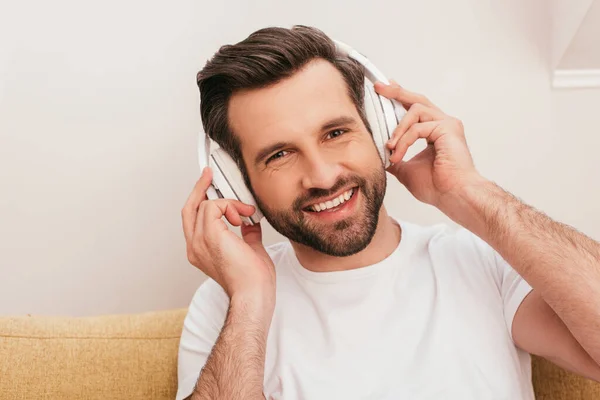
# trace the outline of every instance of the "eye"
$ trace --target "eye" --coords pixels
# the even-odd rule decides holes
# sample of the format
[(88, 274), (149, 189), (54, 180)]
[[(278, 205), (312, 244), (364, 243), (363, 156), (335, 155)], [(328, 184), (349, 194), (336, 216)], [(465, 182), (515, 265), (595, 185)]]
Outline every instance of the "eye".
[(268, 164), (272, 161), (274, 161), (283, 157), (287, 155), (289, 152), (284, 150), (280, 150), (272, 155), (267, 159), (265, 163)]
[(344, 129), (336, 129), (331, 131), (327, 134), (327, 138), (329, 139), (333, 139), (342, 135), (348, 131)]

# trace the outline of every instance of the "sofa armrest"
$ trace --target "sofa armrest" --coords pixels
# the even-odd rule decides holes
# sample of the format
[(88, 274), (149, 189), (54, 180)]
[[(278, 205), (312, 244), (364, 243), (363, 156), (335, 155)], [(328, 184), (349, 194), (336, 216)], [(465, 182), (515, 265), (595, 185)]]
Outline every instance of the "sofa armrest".
[(186, 309), (130, 315), (117, 315), (79, 318), (30, 316), (16, 317), (0, 317), (0, 398), (13, 399), (125, 399), (174, 399), (177, 387), (177, 359), (178, 345)]

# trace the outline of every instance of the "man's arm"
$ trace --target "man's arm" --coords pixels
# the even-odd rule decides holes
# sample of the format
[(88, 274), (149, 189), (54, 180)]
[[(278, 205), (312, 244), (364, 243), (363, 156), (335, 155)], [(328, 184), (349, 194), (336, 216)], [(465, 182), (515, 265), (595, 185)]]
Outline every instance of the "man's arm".
[(188, 399), (194, 400), (215, 399), (264, 399), (263, 388), (266, 342), (273, 311), (273, 306), (269, 302), (259, 298), (241, 297), (232, 296), (225, 323), (206, 363), (201, 372), (193, 393)]
[[(513, 335), (515, 342), (527, 351), (545, 356), (586, 375), (599, 379), (600, 347), (600, 244), (572, 228), (554, 221), (544, 214), (523, 203), (493, 183), (482, 178), (477, 184), (469, 185), (447, 197), (441, 210), (454, 220), (487, 242), (535, 289), (525, 300), (516, 315), (513, 325)], [(553, 318), (551, 309), (561, 320)], [(553, 337), (554, 340), (545, 340), (541, 337)]]
[(518, 347), (528, 352), (545, 358), (567, 370), (600, 382), (600, 367), (583, 348), (560, 318), (544, 300), (536, 290), (532, 290), (523, 300), (514, 316), (512, 327), (513, 340)]
[[(262, 399), (266, 340), (275, 306), (276, 281), (274, 264), (262, 243), (262, 232), (260, 224), (248, 226), (242, 224), (242, 217), (254, 214), (255, 208), (239, 201), (226, 199), (208, 200), (206, 192), (212, 180), (212, 171), (206, 167), (182, 210), (183, 229), (186, 240), (188, 260), (218, 284), (229, 298), (229, 306), (223, 327), (201, 372), (192, 399)], [(222, 219), (224, 216), (232, 226), (241, 226), (241, 238), (231, 231)]]
[[(424, 96), (407, 90), (394, 82), (388, 85), (379, 82), (374, 85), (377, 93), (401, 103), (407, 110), (386, 146), (393, 151), (388, 170), (420, 201), (435, 206), (451, 218), (484, 240), (500, 254), (534, 289), (523, 301), (512, 321), (512, 332), (515, 343), (526, 351), (542, 355), (584, 375), (600, 380), (600, 265), (600, 244), (567, 226), (553, 221), (545, 215), (524, 204), (494, 184), (486, 180), (477, 172), (467, 145), (462, 121), (448, 115)], [(429, 146), (408, 161), (402, 161), (408, 149), (419, 139), (425, 139)]]

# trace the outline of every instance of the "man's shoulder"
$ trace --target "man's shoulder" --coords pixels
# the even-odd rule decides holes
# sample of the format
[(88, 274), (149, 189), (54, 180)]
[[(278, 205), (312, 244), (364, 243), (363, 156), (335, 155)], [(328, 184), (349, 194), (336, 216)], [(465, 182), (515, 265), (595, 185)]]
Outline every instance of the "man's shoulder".
[(439, 223), (427, 225), (403, 221), (399, 221), (402, 228), (408, 239), (416, 246), (424, 246), (428, 252), (461, 253), (476, 251), (477, 253), (488, 250), (488, 246), (484, 241), (468, 230), (462, 227), (448, 223)]
[(396, 219), (397, 223), (401, 226), (403, 238), (413, 241), (428, 243), (438, 243), (441, 241), (446, 241), (457, 237), (460, 230), (448, 223), (423, 224)]
[[(489, 275), (489, 272), (496, 273), (494, 266), (498, 263), (495, 250), (482, 239), (472, 232), (461, 226), (448, 223), (441, 223), (433, 225), (420, 225), (409, 223), (405, 223), (406, 230), (410, 233), (413, 250), (419, 254), (426, 255), (427, 259), (431, 262), (442, 267), (446, 270), (455, 268), (467, 271), (472, 277), (478, 271), (485, 275)], [(474, 268), (474, 266), (484, 266), (484, 268)]]

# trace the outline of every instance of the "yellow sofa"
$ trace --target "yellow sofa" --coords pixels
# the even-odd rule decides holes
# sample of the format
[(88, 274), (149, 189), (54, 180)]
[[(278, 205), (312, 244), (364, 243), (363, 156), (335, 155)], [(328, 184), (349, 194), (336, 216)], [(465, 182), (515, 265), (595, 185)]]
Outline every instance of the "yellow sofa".
[[(0, 399), (58, 399), (62, 400), (95, 399), (174, 399), (177, 385), (177, 353), (179, 338), (186, 309), (175, 310), (134, 315), (120, 315), (78, 318), (29, 316), (15, 317), (0, 317)], [(600, 399), (600, 384), (572, 375), (542, 359), (533, 357), (533, 380), (538, 400), (577, 400)]]

